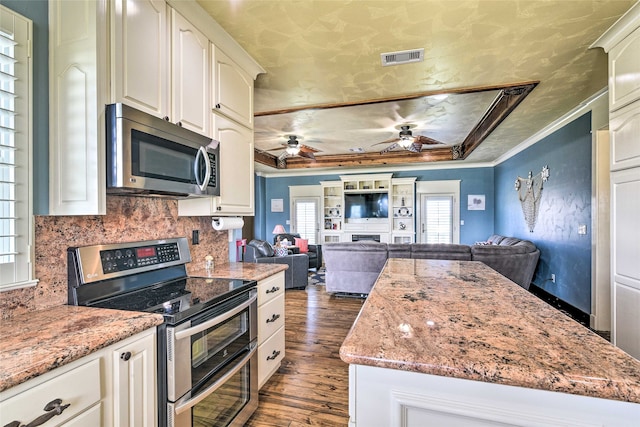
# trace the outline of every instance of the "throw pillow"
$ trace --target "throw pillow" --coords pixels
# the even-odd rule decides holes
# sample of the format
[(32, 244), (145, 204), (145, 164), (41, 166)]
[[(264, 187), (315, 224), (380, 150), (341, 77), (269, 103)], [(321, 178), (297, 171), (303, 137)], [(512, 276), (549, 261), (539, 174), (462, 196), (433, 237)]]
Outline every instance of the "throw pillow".
[(295, 239), (295, 246), (299, 247), (300, 253), (308, 253), (308, 239), (296, 238)]
[(275, 256), (278, 257), (288, 256), (288, 251), (286, 247), (282, 246), (277, 246), (274, 248)]
[(474, 243), (476, 244), (474, 245), (492, 245), (492, 242), (486, 241), (479, 241)]

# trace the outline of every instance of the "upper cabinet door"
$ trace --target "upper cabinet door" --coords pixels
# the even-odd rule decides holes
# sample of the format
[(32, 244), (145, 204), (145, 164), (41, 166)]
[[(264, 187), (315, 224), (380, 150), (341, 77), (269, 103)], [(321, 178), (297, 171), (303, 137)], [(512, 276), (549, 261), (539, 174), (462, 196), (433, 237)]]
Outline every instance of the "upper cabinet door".
[(253, 96), (254, 80), (235, 63), (223, 52), (212, 45), (212, 61), (214, 69), (214, 83), (212, 105), (213, 103), (214, 110), (253, 130)]
[(113, 89), (115, 93), (115, 102), (121, 102), (158, 117), (164, 117), (170, 114), (169, 94), (170, 46), (168, 42), (167, 7), (164, 0), (115, 0), (112, 10), (112, 35), (114, 42), (111, 48), (113, 71)]
[(610, 82), (609, 86), (610, 110), (614, 111), (634, 101), (640, 99), (640, 73), (637, 72), (640, 67), (640, 28), (638, 28), (626, 37), (618, 44), (609, 51), (609, 60)]
[(180, 124), (186, 128), (204, 135), (210, 135), (210, 77), (209, 40), (179, 13), (171, 9), (172, 26), (172, 108), (171, 121)]

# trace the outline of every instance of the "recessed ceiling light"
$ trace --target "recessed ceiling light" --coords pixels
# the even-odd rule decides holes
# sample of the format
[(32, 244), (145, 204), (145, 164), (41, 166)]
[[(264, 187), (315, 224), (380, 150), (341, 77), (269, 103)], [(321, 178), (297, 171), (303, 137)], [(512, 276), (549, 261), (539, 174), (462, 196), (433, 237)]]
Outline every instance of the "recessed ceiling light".
[(357, 153), (364, 153), (364, 149), (360, 147), (355, 147), (353, 148), (349, 148), (350, 151)]

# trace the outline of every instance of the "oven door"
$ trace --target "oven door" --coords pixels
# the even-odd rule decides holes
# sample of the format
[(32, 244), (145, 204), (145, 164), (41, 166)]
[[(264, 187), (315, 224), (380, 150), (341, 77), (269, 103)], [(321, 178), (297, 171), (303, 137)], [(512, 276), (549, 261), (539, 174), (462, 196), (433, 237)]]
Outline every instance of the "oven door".
[(211, 383), (211, 378), (223, 369), (237, 361), (239, 356), (245, 356), (252, 343), (256, 342), (257, 334), (257, 292), (254, 288), (219, 303), (187, 321), (176, 326), (166, 326), (167, 348), (167, 399), (171, 402), (176, 402), (188, 393), (194, 395)]
[(257, 351), (257, 341), (253, 341), (244, 354), (239, 355), (230, 363), (211, 377), (207, 383), (202, 385), (201, 389), (190, 392), (174, 403), (167, 402), (167, 413), (168, 427), (219, 426), (228, 426), (239, 427), (244, 425), (258, 406)]

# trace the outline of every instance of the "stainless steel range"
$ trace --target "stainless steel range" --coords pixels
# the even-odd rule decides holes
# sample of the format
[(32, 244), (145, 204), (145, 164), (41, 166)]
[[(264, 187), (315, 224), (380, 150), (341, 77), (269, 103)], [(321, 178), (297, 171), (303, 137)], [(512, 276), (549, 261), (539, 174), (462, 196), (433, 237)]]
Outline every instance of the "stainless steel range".
[(191, 261), (187, 239), (172, 239), (68, 248), (69, 304), (105, 308), (162, 313), (165, 321), (158, 329), (158, 389), (159, 425), (172, 427), (195, 426), (242, 426), (258, 406), (257, 367), (257, 294), (255, 281), (217, 278), (192, 278), (187, 276), (185, 264)]

